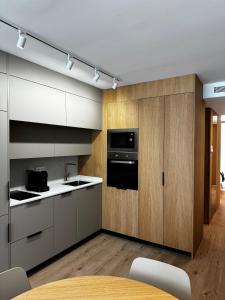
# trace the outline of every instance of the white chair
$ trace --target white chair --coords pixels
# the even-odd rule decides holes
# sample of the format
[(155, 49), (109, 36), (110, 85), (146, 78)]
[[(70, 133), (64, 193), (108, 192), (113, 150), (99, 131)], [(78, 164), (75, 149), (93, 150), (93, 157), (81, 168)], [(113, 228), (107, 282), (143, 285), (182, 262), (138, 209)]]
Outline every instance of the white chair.
[(146, 258), (138, 257), (133, 262), (130, 269), (129, 277), (133, 279), (148, 283), (165, 291), (182, 300), (191, 300), (191, 289), (190, 280), (188, 274), (183, 270), (174, 266), (158, 261)]
[(31, 289), (31, 287), (25, 271), (21, 268), (20, 267), (16, 267), (0, 273), (0, 299), (3, 300), (9, 300), (16, 296), (21, 294), (26, 291)]

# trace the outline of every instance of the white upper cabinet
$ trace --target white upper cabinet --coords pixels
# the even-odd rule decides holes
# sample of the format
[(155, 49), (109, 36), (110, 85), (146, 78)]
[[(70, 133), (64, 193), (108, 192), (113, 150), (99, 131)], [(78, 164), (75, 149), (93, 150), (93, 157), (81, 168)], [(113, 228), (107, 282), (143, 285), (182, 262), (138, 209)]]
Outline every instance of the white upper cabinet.
[(9, 103), (10, 119), (13, 120), (49, 124), (66, 126), (65, 98), (65, 92), (64, 92), (22, 79), (10, 76), (9, 87)]
[(102, 104), (103, 103), (90, 100), (73, 94), (67, 93), (66, 94), (66, 104), (67, 122), (67, 126), (84, 128), (91, 129), (98, 129), (100, 130), (102, 126)]
[(0, 73), (0, 110), (5, 111), (7, 111), (7, 76), (4, 74)]
[(0, 51), (0, 72), (2, 73), (6, 73), (7, 68), (6, 65), (6, 53)]

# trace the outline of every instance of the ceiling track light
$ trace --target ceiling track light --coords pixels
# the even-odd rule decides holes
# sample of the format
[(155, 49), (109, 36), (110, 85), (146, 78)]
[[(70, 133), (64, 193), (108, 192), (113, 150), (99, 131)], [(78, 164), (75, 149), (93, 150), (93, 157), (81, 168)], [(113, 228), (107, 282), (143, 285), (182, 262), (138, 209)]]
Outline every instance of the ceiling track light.
[(118, 85), (117, 80), (116, 78), (113, 78), (112, 90), (113, 88), (115, 90), (116, 89)]
[(108, 72), (103, 69), (98, 69), (91, 63), (82, 58), (75, 55), (69, 55), (67, 50), (65, 50), (45, 40), (44, 40), (30, 32), (26, 30), (21, 30), (19, 26), (4, 19), (0, 17), (0, 23), (2, 23), (14, 29), (18, 32), (19, 37), (18, 35), (17, 47), (21, 49), (24, 49), (26, 43), (27, 37), (34, 39), (39, 42), (42, 43), (47, 46), (52, 48), (52, 49), (56, 50), (65, 55), (67, 55), (68, 59), (66, 65), (67, 70), (71, 70), (73, 66), (75, 61), (77, 61), (89, 67), (89, 68), (96, 69), (95, 75), (94, 75), (93, 79), (97, 81), (100, 77), (100, 75), (104, 75), (112, 79), (113, 79), (113, 86), (116, 90), (119, 81), (121, 81), (122, 80), (116, 77), (112, 74)]
[(74, 64), (73, 57), (69, 54), (68, 53), (67, 58), (66, 69), (71, 70), (72, 69)]
[(24, 49), (26, 43), (27, 37), (26, 39), (26, 35), (23, 31), (22, 33), (22, 30), (18, 29), (18, 34), (17, 47), (21, 49)]
[(94, 69), (95, 71), (94, 75), (93, 80), (97, 82), (98, 81), (100, 77), (100, 73), (98, 72), (97, 68)]

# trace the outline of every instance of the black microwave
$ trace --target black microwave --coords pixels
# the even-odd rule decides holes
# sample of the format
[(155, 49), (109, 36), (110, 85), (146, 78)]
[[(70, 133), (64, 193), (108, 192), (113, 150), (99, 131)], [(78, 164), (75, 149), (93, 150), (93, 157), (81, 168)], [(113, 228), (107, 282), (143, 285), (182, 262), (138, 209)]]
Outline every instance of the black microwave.
[(108, 152), (114, 151), (119, 152), (138, 152), (138, 129), (136, 128), (131, 128), (127, 129), (111, 129), (107, 131), (107, 140)]

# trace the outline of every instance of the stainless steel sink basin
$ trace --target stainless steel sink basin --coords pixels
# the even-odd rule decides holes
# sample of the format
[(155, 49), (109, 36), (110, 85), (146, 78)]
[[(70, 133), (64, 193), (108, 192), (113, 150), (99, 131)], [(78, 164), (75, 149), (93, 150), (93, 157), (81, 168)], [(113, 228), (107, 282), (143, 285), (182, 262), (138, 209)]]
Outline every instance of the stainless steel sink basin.
[(91, 182), (86, 181), (76, 180), (76, 181), (65, 183), (64, 184), (64, 185), (77, 186), (78, 186), (90, 183)]

